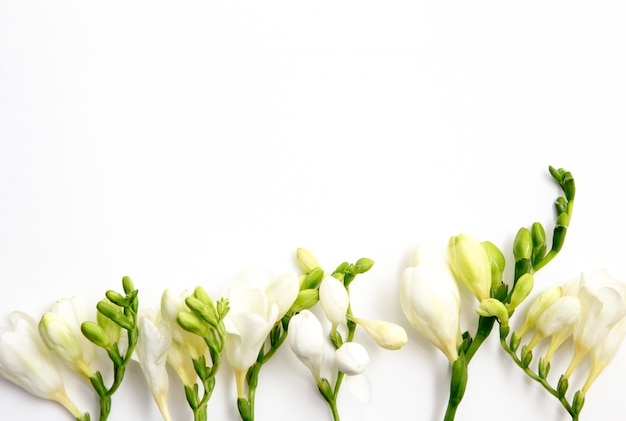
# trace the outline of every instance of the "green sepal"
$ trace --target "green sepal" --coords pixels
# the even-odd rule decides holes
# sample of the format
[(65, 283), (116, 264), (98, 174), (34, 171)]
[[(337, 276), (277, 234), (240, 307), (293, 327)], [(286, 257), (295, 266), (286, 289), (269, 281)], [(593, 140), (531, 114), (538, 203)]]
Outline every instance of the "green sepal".
[(521, 360), (522, 368), (526, 369), (527, 368), (528, 368), (532, 360), (533, 356), (531, 349), (530, 351), (525, 345), (522, 347), (521, 354)]
[(572, 409), (575, 414), (580, 414), (581, 411), (585, 402), (585, 396), (579, 389), (574, 395), (573, 401), (572, 404)]
[(546, 362), (544, 358), (540, 358), (539, 360), (538, 367), (538, 376), (542, 379), (546, 379), (549, 373), (550, 369), (550, 363)]
[(461, 353), (452, 365), (451, 381), (450, 386), (450, 404), (455, 407), (461, 402), (466, 388), (468, 377), (468, 370), (464, 353)]
[(568, 378), (561, 376), (558, 383), (557, 388), (557, 392), (558, 398), (564, 398), (566, 394), (569, 384)]
[(191, 408), (194, 410), (198, 408), (197, 391), (197, 385), (193, 385), (193, 387), (186, 385), (184, 385), (184, 389), (186, 398)]
[(243, 421), (251, 421), (253, 420), (253, 416), (251, 407), (250, 403), (246, 398), (240, 397), (237, 400), (237, 407)]
[(97, 371), (94, 377), (90, 377), (89, 380), (97, 394), (101, 397), (105, 396), (108, 392), (106, 386), (104, 385), (104, 381), (102, 375), (100, 371)]
[(330, 403), (334, 401), (333, 391), (329, 382), (326, 378), (322, 378), (317, 382), (318, 389), (325, 400)]

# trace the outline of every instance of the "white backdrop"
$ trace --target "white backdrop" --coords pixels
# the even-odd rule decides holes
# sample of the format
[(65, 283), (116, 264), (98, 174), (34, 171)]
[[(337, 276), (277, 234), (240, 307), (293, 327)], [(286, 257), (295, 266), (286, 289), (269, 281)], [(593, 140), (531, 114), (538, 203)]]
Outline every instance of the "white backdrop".
[[(202, 285), (215, 297), (229, 278), (249, 266), (266, 266), (278, 273), (297, 270), (293, 253), (298, 246), (312, 250), (327, 269), (364, 256), (376, 260), (375, 268), (352, 284), (353, 310), (364, 317), (392, 320), (410, 330), (408, 346), (396, 352), (377, 349), (369, 338), (358, 336), (370, 351), (371, 403), (361, 403), (344, 386), (339, 405), (344, 420), (441, 419), (447, 399), (449, 368), (444, 356), (410, 329), (399, 307), (399, 279), (415, 241), (444, 241), (461, 231), (499, 245), (511, 262), (511, 242), (518, 228), (540, 220), (551, 231), (557, 188), (548, 175), (548, 165), (571, 169), (579, 186), (573, 220), (562, 254), (536, 276), (536, 292), (602, 267), (625, 282), (626, 180), (622, 149), (626, 134), (626, 8), (622, 2), (527, 1), (515, 4), (494, 1), (350, 2), (27, 2), (0, 1), (0, 325), (7, 325), (9, 312), (17, 308), (37, 317), (57, 298), (78, 294), (93, 306), (106, 289), (119, 289), (122, 275), (130, 275), (140, 291), (141, 306), (156, 306), (163, 288)], [(500, 350), (494, 334), (471, 363), (468, 389), (456, 419), (568, 420), (566, 412), (536, 384), (527, 379)], [(257, 397), (257, 420), (331, 420), (305, 368), (285, 348), (262, 370)], [(622, 420), (626, 346), (588, 393), (583, 420)], [(159, 420), (138, 368), (132, 367), (120, 392), (114, 398), (111, 420)], [(6, 419), (70, 419), (58, 405), (41, 401), (0, 378), (0, 406)], [(237, 419), (234, 382), (225, 364), (209, 407), (209, 419)], [(173, 382), (170, 397), (175, 419), (191, 419), (179, 383)], [(90, 394), (70, 381), (79, 400)]]

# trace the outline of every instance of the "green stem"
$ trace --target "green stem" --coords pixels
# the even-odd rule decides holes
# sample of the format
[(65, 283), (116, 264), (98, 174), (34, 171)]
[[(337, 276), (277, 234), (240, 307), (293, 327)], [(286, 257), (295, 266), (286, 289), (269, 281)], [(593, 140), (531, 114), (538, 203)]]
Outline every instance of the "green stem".
[(480, 316), (479, 319), (477, 331), (469, 347), (465, 352), (466, 364), (470, 364), (469, 363), (482, 344), (489, 335), (493, 327), (495, 321), (495, 317), (486, 317)]
[(506, 337), (501, 337), (500, 342), (502, 347), (510, 356), (516, 364), (519, 367), (533, 380), (540, 384), (552, 395), (559, 401), (572, 418), (573, 421), (578, 419), (579, 415), (575, 413), (572, 407), (565, 397), (560, 397), (558, 391), (549, 384), (546, 379), (541, 377), (535, 373), (528, 367), (524, 367), (524, 365), (515, 352), (510, 348), (506, 342)]

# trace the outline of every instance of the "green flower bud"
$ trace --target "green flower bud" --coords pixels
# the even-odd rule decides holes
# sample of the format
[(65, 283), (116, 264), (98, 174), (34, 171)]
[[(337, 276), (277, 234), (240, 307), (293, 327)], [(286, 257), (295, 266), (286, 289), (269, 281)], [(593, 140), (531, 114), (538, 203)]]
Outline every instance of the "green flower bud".
[(515, 352), (518, 348), (520, 344), (521, 339), (518, 333), (514, 332), (513, 333), (510, 339), (510, 343), (509, 345), (511, 350)]
[(518, 261), (524, 259), (530, 260), (532, 258), (533, 244), (531, 232), (527, 228), (523, 227), (518, 232), (515, 238), (513, 248), (513, 252), (515, 260)]
[(491, 282), (491, 266), (489, 257), (482, 244), (465, 233), (451, 238), (448, 243), (448, 260), (449, 266), (458, 281), (465, 285), (480, 302), (490, 296)]
[(298, 296), (290, 309), (287, 313), (298, 313), (302, 311), (310, 308), (314, 305), (319, 301), (319, 291), (316, 289), (307, 289), (299, 292)]
[(102, 300), (96, 304), (97, 310), (116, 324), (123, 328), (127, 330), (132, 330), (134, 325), (133, 320), (128, 317), (122, 312), (118, 306), (114, 304), (107, 300)]
[(178, 324), (185, 330), (192, 333), (202, 337), (205, 337), (208, 333), (209, 328), (207, 323), (202, 320), (195, 314), (188, 311), (182, 311), (178, 313), (177, 320)]
[(201, 301), (203, 303), (208, 306), (213, 307), (213, 302), (210, 296), (201, 286), (197, 286), (194, 290), (193, 296), (197, 299)]
[(119, 342), (120, 337), (121, 333), (121, 327), (103, 314), (99, 310), (96, 314), (97, 323), (106, 333), (109, 339), (110, 343), (114, 344)]
[(108, 300), (117, 305), (121, 307), (125, 307), (129, 306), (129, 304), (128, 299), (124, 296), (115, 291), (111, 290), (107, 290), (105, 294)]
[(81, 323), (81, 330), (84, 336), (90, 341), (96, 345), (102, 348), (107, 348), (111, 346), (110, 338), (106, 331), (99, 325), (93, 322), (88, 321)]
[(360, 274), (364, 273), (368, 271), (373, 267), (374, 263), (375, 262), (371, 259), (367, 258), (361, 258), (357, 260), (357, 261), (353, 266), (351, 272), (355, 274)]
[(316, 289), (319, 285), (324, 277), (324, 271), (319, 267), (311, 270), (309, 273), (304, 276), (304, 280), (301, 283), (301, 288), (300, 286), (301, 291), (309, 289)]
[(552, 177), (560, 184), (561, 184), (563, 179), (562, 172), (564, 170), (560, 169), (560, 170), (555, 168), (551, 166), (549, 166), (549, 171)]
[(531, 228), (531, 232), (533, 247), (533, 264), (536, 265), (542, 260), (545, 255), (546, 249), (546, 238), (545, 231), (543, 227), (540, 222), (534, 222)]
[(308, 273), (315, 269), (320, 267), (319, 263), (315, 256), (308, 250), (303, 248), (298, 248), (296, 251), (296, 255), (297, 261), (302, 270), (306, 273)]
[(554, 230), (553, 237), (552, 250), (558, 252), (562, 247), (564, 243), (568, 225), (570, 220), (569, 215), (565, 212), (561, 212), (557, 218), (556, 224)]
[(130, 277), (126, 276), (124, 276), (122, 280), (123, 289), (124, 291), (127, 295), (134, 291), (136, 289), (135, 288), (132, 281)]
[(516, 283), (514, 287), (509, 306), (510, 311), (516, 308), (528, 297), (532, 290), (534, 285), (534, 277), (530, 274), (526, 273), (519, 278)]
[(485, 241), (480, 243), (488, 255), (491, 267), (491, 287), (494, 288), (501, 284), (502, 280), (503, 273), (505, 266), (505, 258), (503, 254), (499, 248), (489, 241)]
[(218, 322), (216, 313), (214, 307), (211, 305), (207, 305), (200, 300), (194, 296), (190, 296), (185, 299), (185, 303), (190, 310), (197, 316), (212, 326), (217, 326)]
[(480, 304), (476, 311), (480, 316), (487, 317), (495, 317), (499, 320), (501, 327), (508, 327), (509, 322), (508, 311), (505, 305), (501, 302), (494, 298), (486, 298), (480, 302)]

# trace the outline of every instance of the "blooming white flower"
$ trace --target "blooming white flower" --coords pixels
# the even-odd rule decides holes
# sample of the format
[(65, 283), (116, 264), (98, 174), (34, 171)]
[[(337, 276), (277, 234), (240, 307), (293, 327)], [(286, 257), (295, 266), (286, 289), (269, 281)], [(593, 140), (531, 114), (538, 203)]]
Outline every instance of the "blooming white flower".
[(260, 269), (251, 269), (243, 272), (229, 283), (226, 295), (229, 301), (230, 310), (224, 321), (226, 332), (225, 351), (228, 361), (235, 371), (238, 389), (238, 396), (242, 397), (244, 393), (244, 381), (246, 372), (254, 363), (265, 340), (275, 323), (283, 317), (295, 301), (299, 291), (299, 281), (297, 276), (292, 274), (273, 276), (269, 271)]
[(334, 361), (339, 371), (349, 376), (351, 376), (363, 373), (369, 361), (369, 355), (365, 347), (358, 343), (354, 342), (346, 342), (339, 347), (335, 352), (334, 357)]
[(38, 334), (36, 323), (30, 316), (21, 312), (15, 312), (11, 314), (12, 328), (0, 328), (0, 375), (34, 395), (42, 398), (56, 401), (62, 405), (76, 418), (83, 416), (66, 394), (62, 378), (53, 360), (50, 351), (46, 348)]
[(143, 312), (139, 314), (138, 323), (138, 340), (136, 350), (139, 359), (139, 363), (152, 395), (165, 421), (171, 421), (171, 416), (168, 409), (167, 400), (169, 381), (166, 367), (168, 352), (172, 338), (172, 334), (168, 324), (153, 312)]
[(545, 290), (534, 299), (530, 305), (527, 311), (524, 323), (518, 332), (519, 337), (521, 337), (532, 328), (534, 328), (541, 314), (564, 294), (561, 286), (554, 286)]
[(341, 281), (332, 276), (327, 276), (322, 281), (319, 288), (319, 301), (326, 316), (332, 325), (332, 330), (335, 331), (338, 324), (345, 320), (347, 311), (350, 304), (349, 296), (347, 290)]
[(565, 377), (569, 377), (573, 371), (587, 354), (596, 348), (608, 337), (612, 330), (626, 315), (626, 284), (613, 279), (607, 272), (602, 270), (588, 275), (582, 274), (580, 281), (580, 287), (578, 295), (581, 303), (581, 316), (574, 329), (573, 336), (575, 351), (570, 365), (565, 373)]
[(45, 345), (73, 370), (84, 377), (89, 378), (94, 376), (94, 372), (89, 366), (93, 359), (94, 353), (94, 345), (81, 333), (81, 324), (88, 319), (87, 314), (76, 297), (59, 299), (52, 305), (49, 312), (44, 313), (39, 324), (39, 332)]
[(402, 348), (407, 343), (408, 339), (406, 331), (400, 326), (394, 323), (377, 320), (368, 320), (355, 317), (352, 317), (352, 321), (363, 327), (366, 332), (376, 341), (378, 345), (386, 349), (395, 350)]
[(626, 318), (622, 318), (609, 332), (605, 339), (595, 348), (592, 350), (591, 355), (592, 360), (589, 374), (584, 385), (581, 390), (585, 395), (591, 385), (599, 375), (608, 365), (616, 355), (626, 335)]
[(406, 317), (412, 326), (446, 355), (452, 364), (458, 357), (457, 348), (461, 341), (460, 322), (460, 311), (461, 303), (457, 284), (445, 261), (441, 256), (434, 253), (424, 244), (418, 244), (412, 258), (412, 263), (417, 263), (416, 267), (409, 267), (404, 270), (401, 277), (401, 306)]
[(547, 337), (552, 337), (551, 345), (545, 359), (549, 361), (556, 350), (572, 333), (575, 325), (580, 316), (581, 310), (581, 305), (579, 299), (574, 296), (563, 296), (555, 301), (539, 316), (537, 320), (533, 337), (528, 345), (528, 349), (531, 350), (542, 340)]
[(491, 265), (489, 256), (480, 242), (465, 233), (460, 235), (451, 237), (448, 243), (448, 262), (451, 270), (457, 279), (470, 290), (473, 295), (480, 301), (490, 296), (491, 282)]
[(305, 310), (292, 317), (289, 323), (289, 330), (288, 341), (291, 349), (298, 358), (311, 372), (316, 382), (320, 381), (321, 370), (325, 357), (325, 341), (322, 327), (316, 316), (308, 310)]

